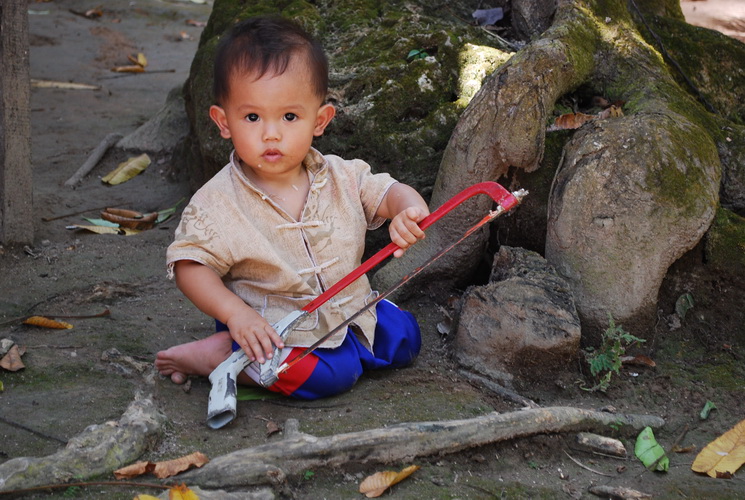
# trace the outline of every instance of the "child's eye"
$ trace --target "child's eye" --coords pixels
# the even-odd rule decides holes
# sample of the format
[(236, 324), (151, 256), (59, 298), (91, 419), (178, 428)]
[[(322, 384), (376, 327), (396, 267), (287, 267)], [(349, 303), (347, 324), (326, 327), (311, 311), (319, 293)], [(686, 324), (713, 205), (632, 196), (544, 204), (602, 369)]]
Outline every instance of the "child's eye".
[(254, 113), (251, 113), (247, 115), (245, 119), (250, 122), (255, 122), (259, 120), (259, 116), (258, 115)]
[(297, 119), (298, 118), (296, 114), (292, 113), (287, 113), (284, 115), (284, 119), (291, 122)]

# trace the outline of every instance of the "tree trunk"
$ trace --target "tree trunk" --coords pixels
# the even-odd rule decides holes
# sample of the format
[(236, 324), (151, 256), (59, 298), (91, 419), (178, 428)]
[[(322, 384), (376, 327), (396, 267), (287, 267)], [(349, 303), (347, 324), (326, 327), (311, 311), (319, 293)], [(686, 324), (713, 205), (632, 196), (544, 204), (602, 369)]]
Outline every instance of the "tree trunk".
[[(444, 154), (432, 197), (432, 209), (469, 184), (489, 180), (515, 183), (515, 172), (528, 173), (541, 167), (548, 126), (559, 98), (601, 96), (611, 101), (623, 101), (623, 117), (593, 120), (569, 135), (550, 193), (528, 195), (548, 198), (545, 258), (569, 281), (585, 331), (593, 338), (607, 324), (609, 314), (624, 325), (648, 332), (655, 316), (657, 293), (669, 266), (698, 243), (711, 223), (718, 205), (722, 165), (720, 160), (740, 144), (742, 115), (731, 122), (706, 110), (711, 108), (693, 83), (683, 78), (656, 33), (646, 28), (652, 23), (658, 31), (674, 32), (671, 45), (699, 29), (684, 24), (678, 3), (665, 0), (643, 2), (641, 11), (633, 0), (560, 0), (552, 26), (491, 75), (460, 118)], [(452, 227), (463, 228), (490, 208), (488, 200), (480, 199), (452, 217), (449, 224), (434, 225), (425, 240), (412, 247), (403, 258), (390, 262), (374, 276), (374, 286), (384, 289), (451, 239)], [(468, 283), (482, 259), (487, 233), (465, 242), (413, 280), (408, 289), (432, 283), (462, 285)], [(729, 55), (741, 60), (745, 52), (733, 39)], [(520, 206), (514, 216), (520, 218)]]
[(32, 182), (30, 115), (29, 46), (28, 27), (28, 6), (26, 0), (3, 0), (0, 10), (0, 99), (0, 243), (31, 243), (33, 239)]

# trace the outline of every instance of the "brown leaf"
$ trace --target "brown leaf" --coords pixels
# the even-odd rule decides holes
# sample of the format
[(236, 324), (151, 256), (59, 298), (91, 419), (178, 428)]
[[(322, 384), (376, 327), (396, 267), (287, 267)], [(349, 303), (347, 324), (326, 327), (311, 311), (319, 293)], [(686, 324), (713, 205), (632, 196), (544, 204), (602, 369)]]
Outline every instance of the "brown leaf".
[(596, 116), (577, 112), (579, 113), (570, 113), (562, 115), (556, 118), (552, 126), (548, 127), (547, 131), (575, 129), (579, 128), (586, 123), (596, 118)]
[(0, 368), (13, 372), (18, 371), (26, 367), (21, 360), (22, 353), (17, 345), (13, 345), (4, 356), (0, 360)]
[(655, 367), (656, 363), (648, 357), (643, 355), (637, 355), (635, 356), (621, 356), (620, 359), (623, 364), (651, 367)]
[(162, 479), (173, 476), (192, 467), (200, 467), (209, 462), (208, 457), (200, 452), (196, 452), (189, 455), (168, 461), (158, 462), (142, 461), (114, 471), (114, 474), (117, 479), (130, 479), (147, 473), (151, 473), (158, 478)]
[(413, 465), (403, 469), (399, 472), (391, 471), (384, 471), (376, 473), (364, 479), (360, 485), (359, 492), (364, 494), (369, 498), (379, 497), (390, 487), (396, 484), (409, 476), (421, 467)]
[(114, 471), (114, 475), (117, 480), (126, 479), (132, 479), (141, 475), (152, 472), (155, 468), (155, 463), (147, 461), (141, 461), (119, 469)]
[(72, 329), (73, 325), (65, 322), (53, 320), (42, 316), (32, 316), (23, 321), (23, 324), (26, 324), (45, 328), (56, 329)]
[(620, 106), (612, 105), (605, 109), (598, 114), (598, 118), (603, 119), (619, 117), (624, 116), (623, 112)]
[(268, 438), (270, 436), (281, 431), (281, 429), (279, 425), (275, 422), (269, 419), (266, 423), (266, 434)]
[(131, 210), (111, 208), (107, 208), (99, 214), (105, 220), (116, 223), (121, 227), (138, 230), (145, 230), (150, 229), (154, 226), (158, 216), (157, 212), (146, 214)]
[(157, 477), (161, 479), (173, 476), (190, 468), (195, 467), (200, 467), (209, 462), (208, 456), (200, 452), (194, 452), (192, 454), (172, 460), (164, 462), (158, 462), (155, 466), (153, 474)]

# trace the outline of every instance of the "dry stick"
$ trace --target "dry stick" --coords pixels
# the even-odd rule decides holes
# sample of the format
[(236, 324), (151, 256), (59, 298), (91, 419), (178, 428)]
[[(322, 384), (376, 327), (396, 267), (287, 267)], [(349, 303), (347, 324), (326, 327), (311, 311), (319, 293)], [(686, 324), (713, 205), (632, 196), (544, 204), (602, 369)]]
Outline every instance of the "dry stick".
[(573, 457), (565, 450), (565, 454), (576, 464), (582, 468), (599, 475), (609, 477), (615, 477), (614, 475), (601, 472), (593, 469), (587, 466), (586, 466)]
[(61, 215), (50, 217), (42, 217), (41, 220), (45, 222), (48, 222), (57, 220), (77, 215), (80, 215), (88, 212), (97, 211), (103, 210), (111, 206), (116, 203), (111, 203), (104, 206), (91, 208)]
[(459, 370), (459, 373), (466, 378), (472, 383), (482, 386), (491, 391), (504, 398), (527, 407), (533, 408), (537, 408), (541, 407), (537, 403), (514, 392), (486, 378), (469, 372), (464, 370)]
[(67, 441), (61, 439), (57, 437), (49, 435), (33, 429), (22, 424), (12, 421), (0, 416), (0, 421), (8, 425), (12, 426), (30, 433), (42, 438), (58, 442), (62, 444), (67, 444)]
[(209, 488), (213, 487), (228, 488), (232, 486), (270, 483), (274, 480), (288, 475), (296, 475), (313, 468), (333, 467), (351, 462), (391, 462), (411, 460), (416, 457), (454, 453), (469, 448), (540, 434), (563, 432), (594, 431), (620, 425), (620, 431), (627, 435), (637, 432), (647, 426), (658, 428), (665, 424), (663, 419), (649, 415), (622, 415), (568, 407), (534, 408), (505, 413), (493, 413), (469, 419), (403, 423), (382, 428), (320, 437), (293, 434), (282, 440), (235, 451), (215, 458), (201, 468), (184, 473), (179, 478), (188, 484)]
[(79, 183), (97, 164), (109, 148), (121, 139), (123, 135), (116, 133), (110, 133), (105, 137), (93, 151), (83, 165), (79, 168), (77, 172), (64, 183), (65, 186), (72, 187)]
[(29, 488), (10, 490), (4, 491), (0, 491), (0, 495), (18, 495), (40, 491), (76, 487), (99, 486), (120, 486), (149, 488), (166, 490), (171, 488), (171, 486), (153, 483), (144, 483), (120, 481), (97, 481), (95, 482), (85, 482), (69, 483), (45, 485)]
[(72, 319), (86, 319), (104, 317), (108, 316), (111, 314), (108, 308), (102, 312), (97, 314), (91, 315), (72, 315), (68, 316), (62, 315), (47, 315), (43, 314), (27, 315), (22, 316), (13, 318), (0, 322), (0, 326), (3, 326), (25, 320), (32, 316), (41, 316), (49, 318)]

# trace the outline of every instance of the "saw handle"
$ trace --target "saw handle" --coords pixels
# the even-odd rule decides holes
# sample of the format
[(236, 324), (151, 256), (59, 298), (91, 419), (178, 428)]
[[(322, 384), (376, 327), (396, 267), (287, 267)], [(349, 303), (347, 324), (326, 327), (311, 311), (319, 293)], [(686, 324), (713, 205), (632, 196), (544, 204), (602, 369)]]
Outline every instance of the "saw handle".
[[(498, 183), (487, 181), (470, 186), (454, 196), (429, 215), (418, 224), (421, 229), (425, 230), (467, 199), (479, 194), (485, 194), (489, 196), (506, 211), (518, 204), (519, 200)], [(361, 276), (390, 256), (400, 247), (391, 242), (327, 290), (301, 309), (308, 313), (314, 311)]]

